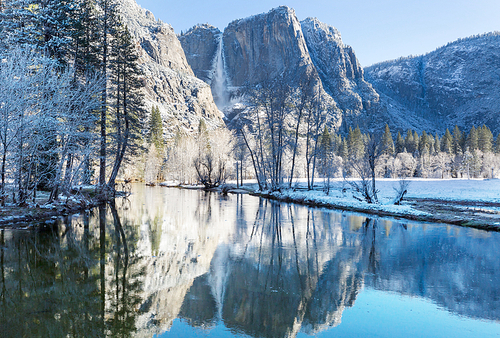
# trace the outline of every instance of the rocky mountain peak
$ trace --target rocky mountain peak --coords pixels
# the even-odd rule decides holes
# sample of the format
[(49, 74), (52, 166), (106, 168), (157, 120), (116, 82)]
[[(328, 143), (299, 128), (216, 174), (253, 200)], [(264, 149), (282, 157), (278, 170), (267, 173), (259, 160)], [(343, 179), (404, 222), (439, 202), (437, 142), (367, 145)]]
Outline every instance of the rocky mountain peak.
[(293, 77), (298, 78), (305, 72), (307, 68), (312, 66), (300, 25), (294, 10), (285, 6), (281, 6), (264, 13), (231, 22), (225, 30), (223, 38), (225, 65), (230, 85), (237, 87), (257, 84), (286, 72), (293, 72)]
[(319, 32), (319, 37), (324, 40), (331, 41), (336, 41), (340, 47), (344, 47), (341, 36), (341, 33), (334, 27), (330, 25), (324, 23), (315, 18), (309, 17), (302, 21), (301, 22), (301, 26), (304, 34), (311, 36), (315, 33), (312, 32)]
[(151, 12), (141, 7), (133, 0), (118, 0), (118, 7), (123, 24), (127, 26), (132, 35), (135, 39), (140, 56), (140, 64), (145, 76), (145, 83), (144, 90), (146, 107), (150, 112), (152, 106), (158, 106), (163, 119), (167, 138), (173, 136), (176, 131), (180, 129), (189, 132), (197, 130), (200, 119), (204, 119), (209, 127), (223, 125), (222, 116), (214, 102), (209, 85), (195, 77), (186, 57), (180, 42), (171, 26), (155, 19)]
[(178, 36), (180, 42), (184, 50), (187, 60), (196, 76), (211, 85), (213, 75), (214, 62), (221, 34), (221, 31), (217, 28), (209, 24), (200, 24), (193, 27), (186, 32)]
[(423, 117), (433, 125), (441, 130), (451, 128), (455, 125), (467, 130), (473, 125), (478, 126), (485, 124), (495, 133), (500, 131), (498, 126), (500, 106), (500, 97), (497, 92), (500, 85), (500, 72), (498, 66), (500, 62), (500, 33), (491, 33), (458, 40), (425, 55), (397, 59), (376, 64), (365, 69), (367, 77), (377, 90), (389, 99), (394, 101), (392, 105), (397, 106), (400, 113), (407, 109)]

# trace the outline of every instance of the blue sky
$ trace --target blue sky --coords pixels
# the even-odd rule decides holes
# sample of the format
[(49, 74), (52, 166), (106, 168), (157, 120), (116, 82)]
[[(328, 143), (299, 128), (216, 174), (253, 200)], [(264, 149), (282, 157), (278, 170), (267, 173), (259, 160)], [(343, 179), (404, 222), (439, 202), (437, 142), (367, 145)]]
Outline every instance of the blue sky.
[(156, 17), (172, 25), (176, 32), (184, 31), (198, 23), (209, 23), (222, 30), (233, 20), (268, 11), (272, 8), (284, 5), (294, 8), (300, 21), (308, 17), (316, 17), (320, 20), (335, 27), (341, 32), (344, 43), (351, 45), (362, 65), (367, 66), (374, 63), (403, 56), (423, 54), (456, 39), (482, 33), (500, 30), (500, 0), (300, 0), (221, 0), (217, 1), (205, 0), (135, 0), (143, 7), (150, 10)]

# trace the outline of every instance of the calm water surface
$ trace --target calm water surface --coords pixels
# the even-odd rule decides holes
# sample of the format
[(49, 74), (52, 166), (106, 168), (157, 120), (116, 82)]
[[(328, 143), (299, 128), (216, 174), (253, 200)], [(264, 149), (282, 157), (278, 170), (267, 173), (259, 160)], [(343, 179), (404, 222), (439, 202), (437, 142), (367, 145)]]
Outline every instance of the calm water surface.
[(133, 186), (134, 194), (127, 200), (118, 200), (115, 205), (62, 220), (44, 231), (0, 230), (0, 337), (365, 337), (500, 337), (500, 234), (450, 226), (392, 220), (273, 202), (250, 196), (224, 196), (199, 191)]

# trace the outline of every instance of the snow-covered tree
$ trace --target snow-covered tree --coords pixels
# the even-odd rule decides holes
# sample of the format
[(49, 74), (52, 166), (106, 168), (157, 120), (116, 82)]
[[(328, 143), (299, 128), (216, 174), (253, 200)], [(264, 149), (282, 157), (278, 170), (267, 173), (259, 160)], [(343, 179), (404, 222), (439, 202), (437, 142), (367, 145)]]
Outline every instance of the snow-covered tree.
[(224, 128), (208, 131), (203, 119), (201, 120), (196, 141), (198, 145), (198, 153), (194, 160), (194, 166), (198, 176), (199, 182), (203, 184), (206, 188), (214, 188), (224, 183), (226, 179), (227, 170), (230, 160), (230, 154), (232, 147), (233, 136), (228, 130)]
[[(111, 146), (114, 156), (114, 161), (111, 173), (108, 182), (108, 186), (113, 190), (116, 178), (127, 151), (138, 145), (141, 138), (141, 122), (145, 113), (143, 105), (142, 80), (141, 78), (143, 74), (138, 65), (138, 55), (131, 36), (127, 28), (117, 27), (112, 45), (112, 50), (110, 64), (110, 74), (113, 86), (113, 91), (112, 96), (114, 99), (112, 122), (114, 127), (112, 135), (113, 139)], [(161, 147), (157, 147), (157, 151), (161, 151)]]
[(58, 63), (40, 53), (35, 51), (29, 45), (22, 48), (11, 49), (0, 63), (0, 82), (4, 90), (0, 91), (0, 117), (2, 124), (0, 131), (0, 140), (2, 147), (2, 194), (5, 194), (6, 173), (11, 171), (15, 186), (16, 200), (22, 204), (29, 196), (34, 196), (40, 182), (45, 178), (52, 191), (51, 199), (56, 198), (61, 187), (67, 188), (81, 171), (80, 164), (86, 156), (90, 156), (88, 144), (93, 135), (87, 132), (86, 124), (94, 124), (92, 112), (97, 106), (96, 95), (104, 85), (98, 77), (91, 78), (85, 83), (75, 82), (74, 69), (68, 68), (62, 69)]

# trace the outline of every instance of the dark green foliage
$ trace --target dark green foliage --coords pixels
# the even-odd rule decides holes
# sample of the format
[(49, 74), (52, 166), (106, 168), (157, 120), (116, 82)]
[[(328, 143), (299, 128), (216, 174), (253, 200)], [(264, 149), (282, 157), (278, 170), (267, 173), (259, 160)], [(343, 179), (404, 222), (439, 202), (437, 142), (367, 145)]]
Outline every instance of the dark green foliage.
[(441, 151), (444, 152), (451, 154), (453, 151), (453, 138), (451, 134), (447, 128), (440, 144), (441, 146)]
[(434, 140), (435, 144), (434, 142), (434, 151), (436, 152), (440, 152), (441, 150), (441, 142), (438, 134), (436, 133)]
[(400, 132), (398, 131), (396, 139), (395, 150), (396, 153), (401, 153), (406, 151), (405, 141), (402, 137)]
[(453, 136), (452, 141), (452, 151), (454, 155), (462, 154), (464, 150), (464, 146), (465, 140), (463, 133), (462, 133), (457, 125), (455, 125), (452, 136)]
[(154, 144), (158, 150), (164, 148), (163, 133), (163, 124), (161, 114), (158, 106), (154, 106), (152, 109), (149, 124), (149, 143)]
[(384, 150), (384, 154), (389, 155), (393, 155), (395, 151), (395, 148), (391, 132), (389, 127), (386, 123), (384, 133), (382, 137), (382, 146)]
[(494, 150), (496, 154), (500, 154), (500, 134), (498, 134), (495, 142), (495, 148)]
[(363, 156), (364, 152), (364, 138), (359, 128), (359, 126), (358, 126), (353, 131), (351, 127), (349, 127), (348, 140), (347, 140), (349, 152), (349, 156), (355, 158), (360, 158)]
[(114, 133), (111, 134), (114, 140), (112, 144), (114, 152), (115, 158), (113, 169), (109, 181), (108, 185), (113, 186), (119, 169), (127, 151), (131, 152), (137, 149), (141, 142), (141, 122), (144, 117), (142, 82), (141, 78), (143, 74), (138, 65), (138, 61), (139, 57), (129, 31), (127, 27), (115, 27), (114, 31), (115, 37), (112, 44), (110, 64), (111, 77), (114, 88), (113, 98), (115, 99), (114, 108), (114, 116), (111, 118), (114, 125)]
[(420, 154), (422, 154), (426, 151), (428, 154), (430, 150), (430, 145), (429, 138), (426, 133), (427, 132), (423, 131), (421, 136), (419, 140), (418, 150)]
[(489, 128), (485, 125), (484, 125), (480, 128), (478, 128), (478, 149), (482, 151), (484, 153), (491, 152), (493, 147), (493, 136)]
[(465, 143), (465, 148), (469, 150), (469, 151), (473, 151), (476, 149), (478, 149), (478, 134), (476, 129), (473, 125), (471, 129), (472, 130), (470, 130)]

